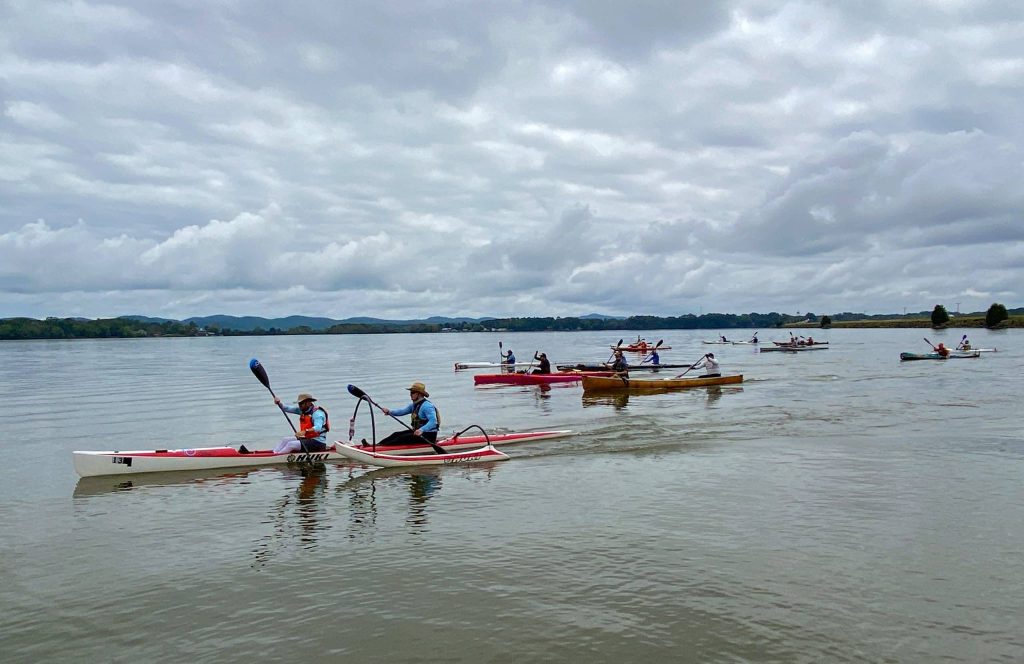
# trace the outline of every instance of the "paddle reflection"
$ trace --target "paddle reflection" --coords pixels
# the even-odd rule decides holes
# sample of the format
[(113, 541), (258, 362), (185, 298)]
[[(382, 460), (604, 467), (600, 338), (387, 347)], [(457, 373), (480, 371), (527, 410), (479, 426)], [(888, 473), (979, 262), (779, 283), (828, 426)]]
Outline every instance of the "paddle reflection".
[(329, 527), (329, 521), (325, 520), (324, 501), (328, 484), (326, 467), (323, 463), (297, 465), (284, 470), (289, 490), (284, 497), (271, 508), (269, 520), (271, 533), (260, 538), (253, 549), (254, 559), (253, 567), (262, 567), (272, 555), (296, 541), (301, 548), (309, 550), (315, 549), (323, 532)]
[(462, 479), (480, 479), (489, 480), (499, 465), (497, 462), (456, 467), (428, 466), (413, 469), (405, 468), (378, 468), (353, 477), (336, 488), (336, 494), (340, 497), (347, 495), (350, 505), (350, 531), (355, 534), (376, 526), (381, 509), (396, 504), (390, 494), (400, 486), (407, 495), (405, 523), (416, 533), (426, 532), (430, 514), (429, 506), (432, 498), (439, 493), (445, 480)]

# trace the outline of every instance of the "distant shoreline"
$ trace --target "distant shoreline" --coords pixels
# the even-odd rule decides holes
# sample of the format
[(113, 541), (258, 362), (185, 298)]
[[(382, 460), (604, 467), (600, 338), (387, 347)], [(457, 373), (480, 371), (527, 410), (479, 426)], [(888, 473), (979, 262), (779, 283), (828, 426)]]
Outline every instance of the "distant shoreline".
[[(696, 319), (660, 319), (653, 317), (638, 317), (622, 320), (616, 319), (582, 325), (573, 324), (580, 319), (533, 318), (488, 320), (489, 325), (476, 324), (459, 327), (420, 324), (406, 325), (339, 325), (319, 330), (303, 326), (286, 330), (274, 328), (266, 330), (203, 329), (193, 323), (169, 322), (157, 324), (118, 319), (102, 319), (91, 321), (68, 319), (49, 319), (45, 321), (30, 319), (0, 319), (0, 341), (97, 339), (112, 338), (181, 338), (235, 336), (286, 336), (360, 334), (458, 333), (462, 332), (507, 333), (567, 331), (606, 331), (611, 336), (621, 336), (620, 332), (655, 331), (663, 334), (675, 330), (702, 330), (714, 336), (726, 332), (743, 335), (758, 332), (765, 334), (772, 330), (813, 330), (871, 328), (910, 328), (930, 330), (953, 329), (986, 329), (984, 315), (957, 316), (941, 328), (935, 328), (928, 318), (910, 318), (833, 320), (829, 326), (822, 327), (820, 321), (800, 320), (749, 321), (735, 315), (728, 318), (713, 314), (714, 320)], [(1014, 314), (993, 330), (1024, 327), (1024, 315)]]

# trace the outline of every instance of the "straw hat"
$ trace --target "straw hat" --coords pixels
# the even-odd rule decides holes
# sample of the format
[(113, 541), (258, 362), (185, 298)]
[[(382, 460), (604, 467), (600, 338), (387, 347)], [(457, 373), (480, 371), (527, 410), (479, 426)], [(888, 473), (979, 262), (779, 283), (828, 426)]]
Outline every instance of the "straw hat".
[(407, 388), (409, 392), (415, 391), (421, 393), (425, 397), (429, 397), (429, 394), (426, 389), (424, 384), (421, 382), (415, 382), (408, 388)]
[(316, 401), (318, 400), (308, 393), (300, 393), (295, 402), (300, 404), (305, 401)]

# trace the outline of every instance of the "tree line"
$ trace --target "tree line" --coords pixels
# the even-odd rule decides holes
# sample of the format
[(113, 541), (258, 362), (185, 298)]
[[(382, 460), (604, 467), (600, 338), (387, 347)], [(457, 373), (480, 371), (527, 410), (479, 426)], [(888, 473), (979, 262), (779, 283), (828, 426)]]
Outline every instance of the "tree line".
[[(91, 319), (50, 317), (44, 320), (28, 318), (0, 319), (0, 340), (37, 339), (127, 338), (152, 337), (223, 336), (413, 333), (511, 331), (589, 331), (700, 329), (712, 330), (745, 329), (760, 330), (800, 324), (827, 326), (845, 321), (884, 320), (929, 320), (933, 327), (947, 326), (951, 318), (943, 305), (936, 305), (932, 312), (898, 315), (870, 315), (846, 312), (822, 316), (809, 312), (802, 315), (771, 313), (728, 314), (714, 313), (665, 317), (651, 316), (632, 316), (625, 318), (525, 317), (484, 319), (478, 322), (462, 322), (445, 324), (423, 323), (341, 323), (322, 330), (304, 326), (287, 329), (276, 328), (247, 330), (235, 330), (212, 325), (202, 328), (193, 323), (176, 321), (148, 322), (130, 318)], [(994, 303), (985, 314), (985, 326), (990, 327), (1005, 326), (1009, 321), (1010, 313), (1003, 304)], [(1024, 308), (1011, 312), (1017, 315), (1024, 314)]]

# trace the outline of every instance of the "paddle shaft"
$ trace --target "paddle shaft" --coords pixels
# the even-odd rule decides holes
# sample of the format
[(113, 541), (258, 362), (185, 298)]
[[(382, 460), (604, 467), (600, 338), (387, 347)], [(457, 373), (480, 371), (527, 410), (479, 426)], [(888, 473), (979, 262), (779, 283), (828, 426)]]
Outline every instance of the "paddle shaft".
[(606, 363), (611, 362), (614, 356), (615, 350), (618, 350), (621, 346), (623, 342), (623, 338), (620, 338), (613, 351), (606, 362)]
[(701, 355), (703, 356), (693, 363), (691, 365), (687, 370), (680, 374), (673, 378), (680, 378), (684, 376), (691, 370), (699, 363), (703, 360), (705, 356)]

